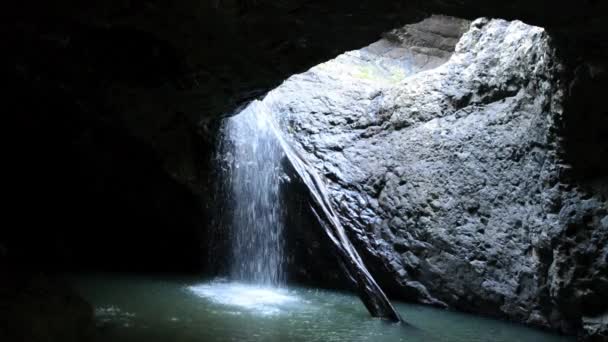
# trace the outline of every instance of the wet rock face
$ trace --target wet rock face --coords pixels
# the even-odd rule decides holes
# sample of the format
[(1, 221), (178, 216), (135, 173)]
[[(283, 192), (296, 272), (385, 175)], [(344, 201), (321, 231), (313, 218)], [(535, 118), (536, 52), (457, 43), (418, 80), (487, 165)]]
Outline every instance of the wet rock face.
[[(350, 52), (289, 79), (263, 100), (272, 107), (306, 157), (328, 181), (332, 199), (350, 233), (376, 275), (392, 295), (410, 300), (498, 316), (569, 332), (580, 330), (582, 315), (595, 317), (606, 311), (608, 219), (605, 189), (589, 177), (577, 176), (569, 160), (567, 128), (572, 113), (564, 95), (563, 71), (545, 30), (516, 21), (478, 19), (471, 24), (438, 16), (361, 50)], [(451, 58), (445, 53), (459, 28), (469, 29), (459, 41)]]

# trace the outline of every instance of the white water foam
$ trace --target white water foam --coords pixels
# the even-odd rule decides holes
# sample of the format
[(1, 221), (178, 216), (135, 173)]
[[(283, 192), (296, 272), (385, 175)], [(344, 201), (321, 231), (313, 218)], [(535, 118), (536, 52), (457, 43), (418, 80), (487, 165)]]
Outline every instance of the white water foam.
[(301, 301), (299, 297), (290, 293), (285, 289), (271, 287), (267, 287), (235, 282), (228, 283), (220, 282), (212, 282), (205, 284), (201, 284), (188, 287), (188, 290), (200, 297), (206, 298), (214, 303), (242, 308), (251, 312), (266, 315), (273, 315), (278, 314)]

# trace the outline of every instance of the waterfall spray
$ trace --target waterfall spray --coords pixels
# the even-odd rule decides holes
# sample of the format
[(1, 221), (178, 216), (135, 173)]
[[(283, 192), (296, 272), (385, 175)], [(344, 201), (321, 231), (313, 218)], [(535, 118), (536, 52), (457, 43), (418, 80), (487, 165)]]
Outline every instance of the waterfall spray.
[(269, 285), (279, 285), (283, 280), (283, 222), (280, 208), (282, 203), (279, 190), (281, 175), (280, 165), (281, 158), (286, 157), (308, 189), (311, 210), (317, 218), (327, 237), (331, 241), (338, 260), (371, 315), (400, 323), (401, 318), (363, 263), (361, 258), (350, 241), (329, 199), (324, 182), (314, 169), (286, 140), (272, 115), (272, 111), (265, 102), (271, 102), (271, 94), (263, 101), (253, 101), (239, 114), (229, 119), (226, 125), (225, 138), (228, 144), (223, 144), (230, 166), (227, 171), (233, 204), (232, 219), (232, 247), (231, 274), (233, 278)]
[(280, 160), (284, 156), (281, 146), (277, 140), (267, 119), (263, 117), (266, 113), (258, 110), (257, 106), (250, 105), (238, 114), (226, 120), (221, 152), (227, 164), (225, 172), (226, 192), (229, 200), (231, 253), (230, 258), (230, 275), (233, 279), (267, 285), (277, 286), (284, 282), (284, 265), (282, 200), (279, 189), (281, 180)]

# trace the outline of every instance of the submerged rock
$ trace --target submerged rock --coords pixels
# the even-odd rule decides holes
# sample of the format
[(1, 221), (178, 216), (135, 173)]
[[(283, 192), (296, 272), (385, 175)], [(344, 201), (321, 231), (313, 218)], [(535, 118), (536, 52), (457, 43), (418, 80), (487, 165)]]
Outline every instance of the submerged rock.
[(564, 111), (564, 85), (561, 78), (562, 69), (545, 30), (516, 21), (477, 19), (459, 39), (453, 54), (447, 53), (467, 27), (467, 22), (444, 17), (433, 17), (417, 25), (411, 25), (362, 50), (351, 51), (287, 80), (263, 100), (281, 119), (306, 158), (327, 179), (329, 192), (340, 218), (376, 276), (392, 295), (404, 299), (502, 317), (572, 333), (581, 328), (582, 316), (607, 309), (607, 213), (605, 191), (573, 178), (562, 137), (568, 112)]

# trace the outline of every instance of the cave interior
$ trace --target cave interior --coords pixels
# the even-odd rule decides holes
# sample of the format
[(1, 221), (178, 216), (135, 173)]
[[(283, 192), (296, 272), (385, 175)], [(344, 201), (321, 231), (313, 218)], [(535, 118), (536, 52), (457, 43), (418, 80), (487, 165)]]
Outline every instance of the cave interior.
[[(66, 274), (106, 273), (216, 276), (226, 268), (230, 237), (216, 228), (226, 224), (221, 214), (226, 204), (218, 187), (221, 182), (217, 153), (222, 123), (256, 99), (260, 100), (291, 77), (349, 51), (359, 50), (379, 40), (406, 42), (435, 57), (439, 66), (451, 57), (457, 40), (472, 25), (486, 26), (481, 17), (517, 21), (543, 28), (552, 50), (547, 76), (531, 77), (512, 92), (508, 83), (493, 89), (482, 84), (471, 93), (452, 94), (452, 110), (491, 106), (521, 95), (537, 83), (554, 87), (531, 97), (547, 102), (539, 109), (555, 115), (545, 139), (530, 137), (530, 148), (512, 152), (522, 159), (541, 157), (556, 166), (529, 183), (546, 182), (559, 193), (546, 192), (556, 224), (538, 223), (538, 234), (551, 236), (521, 254), (539, 264), (538, 294), (518, 294), (513, 308), (466, 282), (478, 281), (466, 271), (462, 273), (463, 292), (455, 299), (428, 284), (443, 280), (418, 263), (433, 262), (430, 254), (409, 253), (416, 247), (395, 242), (397, 237), (379, 233), (403, 259), (405, 277), (379, 247), (377, 251), (355, 238), (354, 244), (373, 275), (391, 299), (434, 306), (522, 323), (588, 341), (608, 341), (608, 107), (603, 98), (608, 91), (608, 2), (593, 0), (526, 1), (462, 0), (425, 1), (403, 0), (320, 1), (316, 0), (124, 0), (79, 2), (67, 0), (42, 3), (25, 0), (10, 6), (3, 15), (5, 103), (6, 124), (7, 216), (0, 232), (0, 341), (83, 341), (93, 339), (93, 308), (63, 281)], [(350, 288), (329, 243), (309, 206), (307, 190), (287, 161), (282, 166), (291, 182), (282, 188), (289, 200), (284, 202), (289, 283), (339, 290)], [(401, 36), (394, 30), (423, 21), (434, 14), (443, 19), (429, 29), (440, 38), (428, 40), (416, 27)], [(343, 183), (343, 174), (329, 172), (323, 174), (342, 191), (360, 191)], [(483, 205), (472, 205), (461, 210), (464, 214), (488, 221)], [(399, 135), (416, 123), (403, 123), (399, 126), (377, 126)], [(532, 278), (513, 279), (515, 287), (525, 292)], [(509, 229), (524, 230), (528, 221), (514, 220)], [(446, 250), (434, 237), (415, 236)], [(325, 157), (334, 155), (310, 141)], [(391, 188), (388, 175), (380, 187)], [(521, 168), (522, 175), (538, 174)], [(519, 187), (536, 189), (527, 183)], [(463, 23), (462, 32), (453, 31)]]

